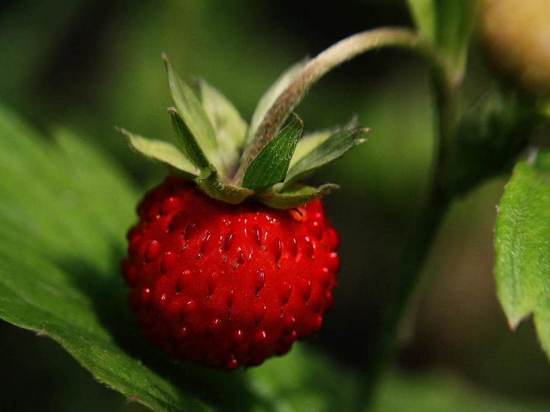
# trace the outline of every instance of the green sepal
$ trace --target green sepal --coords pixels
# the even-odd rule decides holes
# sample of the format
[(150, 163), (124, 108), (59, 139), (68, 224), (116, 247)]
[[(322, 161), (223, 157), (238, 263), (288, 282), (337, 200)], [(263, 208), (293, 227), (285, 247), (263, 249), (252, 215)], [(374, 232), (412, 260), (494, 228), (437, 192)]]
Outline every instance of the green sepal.
[(239, 204), (255, 193), (251, 190), (242, 187), (233, 185), (220, 181), (216, 173), (213, 172), (205, 176), (196, 177), (195, 182), (202, 191), (212, 198), (231, 204)]
[(204, 173), (204, 170), (215, 170), (215, 169), (208, 160), (195, 138), (175, 108), (168, 108), (168, 112), (171, 118), (175, 130), (178, 137), (178, 142), (181, 149), (197, 169)]
[(321, 144), (337, 130), (334, 129), (328, 129), (311, 132), (303, 135), (303, 136), (298, 142), (294, 153), (289, 166), (289, 170), (301, 159), (315, 148)]
[(299, 206), (315, 198), (322, 197), (339, 188), (339, 185), (328, 183), (318, 187), (314, 187), (303, 185), (294, 185), (289, 189), (282, 191), (277, 191), (277, 187), (257, 195), (258, 201), (272, 208), (279, 209), (287, 209)]
[(247, 168), (242, 183), (243, 186), (254, 190), (261, 190), (280, 182), (284, 180), (287, 174), (288, 168), (299, 138), (301, 137), (303, 130), (303, 122), (297, 115), (293, 113), (287, 125), (283, 127), (277, 136), (268, 144), (263, 149)]
[(325, 194), (338, 186), (329, 184), (317, 188), (297, 184), (296, 179), (340, 156), (350, 148), (361, 142), (365, 129), (350, 130), (350, 126), (311, 134), (302, 141), (303, 123), (295, 113), (290, 113), (288, 122), (279, 129), (280, 122), (269, 130), (269, 136), (262, 145), (256, 145), (254, 150), (245, 146), (257, 133), (257, 129), (270, 109), (284, 90), (291, 84), (302, 71), (307, 61), (298, 63), (285, 72), (280, 77), (263, 96), (257, 107), (249, 128), (233, 104), (213, 87), (201, 79), (192, 85), (182, 81), (174, 71), (167, 57), (163, 54), (171, 92), (176, 107), (168, 109), (177, 137), (170, 142), (149, 139), (121, 130), (135, 149), (146, 156), (166, 163), (195, 183), (199, 189), (212, 198), (231, 204), (238, 204), (250, 198), (278, 209), (292, 208)]
[(268, 111), (279, 96), (290, 84), (302, 70), (308, 62), (308, 58), (298, 62), (287, 68), (269, 88), (260, 99), (252, 116), (247, 136), (247, 143), (249, 142), (254, 138), (258, 128)]
[(188, 177), (194, 177), (200, 174), (199, 170), (195, 167), (191, 161), (186, 157), (184, 153), (171, 143), (162, 140), (145, 138), (145, 137), (132, 133), (122, 128), (116, 128), (116, 130), (127, 138), (129, 143), (132, 148), (141, 154), (149, 158), (165, 163), (181, 172)]
[(173, 69), (167, 56), (163, 53), (162, 57), (165, 63), (171, 94), (177, 110), (190, 132), (196, 140), (209, 162), (215, 166), (218, 171), (223, 171), (221, 162), (218, 156), (218, 149), (215, 131), (202, 105), (200, 100), (191, 87), (178, 76)]
[(285, 185), (309, 173), (338, 158), (353, 147), (366, 141), (366, 135), (370, 129), (362, 128), (356, 128), (354, 129), (342, 129), (332, 134), (316, 147), (306, 154), (290, 168), (286, 178)]
[(358, 119), (356, 115), (354, 115), (347, 124), (341, 127), (338, 127), (311, 132), (304, 134), (298, 142), (293, 156), (290, 163), (289, 170), (306, 155), (319, 146), (331, 136), (338, 131), (344, 129), (352, 129), (358, 127)]
[(199, 81), (199, 89), (203, 107), (215, 131), (220, 156), (227, 170), (235, 166), (238, 159), (240, 151), (245, 141), (248, 126), (232, 103), (220, 92), (201, 78)]

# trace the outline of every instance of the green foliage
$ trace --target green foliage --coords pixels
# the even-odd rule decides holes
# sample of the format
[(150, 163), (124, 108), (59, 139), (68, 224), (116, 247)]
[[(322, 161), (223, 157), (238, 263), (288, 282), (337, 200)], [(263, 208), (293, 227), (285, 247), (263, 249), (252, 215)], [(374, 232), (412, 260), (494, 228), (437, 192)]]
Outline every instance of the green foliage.
[(207, 175), (214, 171), (216, 171), (207, 158), (195, 136), (190, 131), (176, 109), (170, 107), (168, 110), (181, 147), (183, 152), (186, 156), (197, 169), (200, 170), (201, 174)]
[[(49, 337), (56, 341), (98, 380), (132, 400), (159, 411), (204, 410), (211, 409), (269, 411), (292, 410), (360, 410), (361, 381), (355, 375), (299, 344), (287, 356), (269, 361), (261, 367), (229, 374), (171, 360), (145, 342), (127, 305), (125, 288), (117, 266), (124, 253), (124, 233), (134, 219), (134, 210), (138, 195), (122, 172), (110, 161), (82, 139), (67, 131), (55, 132), (55, 142), (51, 142), (14, 120), (14, 115), (2, 110), (0, 114), (0, 172), (5, 179), (0, 179), (0, 319)], [(409, 409), (436, 410), (437, 405), (453, 405), (459, 410), (486, 411), (490, 405), (506, 406), (508, 404), (477, 400), (476, 394), (456, 391), (455, 386), (442, 385), (440, 380), (410, 380), (394, 375), (380, 383), (380, 391), (375, 400), (375, 410), (386, 411)]]
[[(0, 109), (0, 319), (54, 338), (100, 381), (133, 400), (158, 410), (360, 410), (361, 379), (300, 344), (284, 358), (272, 360), (258, 368), (226, 375), (184, 363), (178, 365), (145, 343), (125, 302), (126, 291), (117, 266), (124, 252), (124, 232), (135, 217), (133, 211), (139, 195), (124, 175), (112, 162), (69, 131), (57, 131), (53, 143), (14, 120), (12, 115)], [(131, 43), (106, 35), (107, 42), (120, 45), (106, 53), (132, 62), (132, 77), (124, 73), (113, 82), (113, 72), (98, 77), (111, 80), (102, 87), (96, 79), (88, 82), (100, 98), (98, 107), (106, 111), (91, 121), (97, 126), (128, 115), (126, 122), (141, 122), (150, 135), (163, 136), (150, 102), (164, 99), (156, 69), (147, 53), (157, 54), (167, 41), (188, 57), (186, 70), (205, 73), (225, 86), (244, 108), (251, 108), (260, 84), (266, 83), (272, 69), (301, 51), (298, 42), (279, 44), (263, 35), (253, 36), (246, 30), (236, 30), (238, 10), (247, 9), (247, 2), (235, 7), (198, 2), (181, 6), (139, 6), (141, 16), (133, 22), (140, 34)], [(526, 316), (533, 313), (542, 344), (550, 355), (549, 291), (548, 200), (550, 154), (542, 153), (532, 162), (518, 163), (502, 201), (496, 232), (498, 294), (513, 327)], [(392, 196), (403, 214), (403, 199), (422, 199), (417, 194), (427, 170), (431, 119), (421, 116), (429, 105), (420, 103), (428, 93), (416, 90), (413, 100), (404, 98), (415, 86), (400, 87), (389, 105), (381, 105), (371, 89), (360, 95), (371, 103), (364, 114), (380, 119), (374, 144), (351, 155), (338, 180), (345, 180), (353, 192), (367, 191), (365, 182), (377, 198)], [(261, 99), (249, 128), (231, 102), (202, 80), (195, 90), (169, 70), (173, 95), (183, 120), (176, 118), (180, 130), (193, 137), (204, 165), (215, 164), (223, 179), (214, 172), (195, 181), (210, 196), (237, 204), (254, 192), (231, 185), (228, 179), (244, 143), (252, 138), (270, 106), (306, 63), (299, 63), (284, 73)], [(485, 178), (508, 171), (537, 123), (530, 100), (492, 91), (460, 119), (451, 158), (450, 191), (462, 194)], [(13, 100), (12, 91), (24, 88), (35, 89), (36, 78), (45, 83), (52, 55), (61, 51), (58, 21), (68, 21), (79, 8), (61, 4), (41, 8), (56, 20), (20, 7), (2, 18), (1, 41), (11, 64), (2, 79), (4, 96)], [(518, 404), (480, 394), (445, 376), (407, 376), (391, 373), (380, 380), (374, 403), (374, 411), (548, 411), (548, 405)], [(453, 81), (462, 74), (478, 1), (408, 0), (420, 33), (435, 47), (449, 69)], [(193, 176), (200, 173), (175, 145), (161, 140), (149, 139), (124, 131), (133, 149)], [(334, 189), (335, 185), (309, 186), (276, 184), (256, 197), (270, 206), (288, 208)], [(300, 139), (288, 166), (289, 174), (307, 172), (324, 158), (318, 152), (334, 131), (323, 131)], [(316, 103), (315, 118), (325, 121), (343, 116), (357, 103), (339, 90)], [(86, 114), (85, 106), (63, 101), (62, 107), (76, 107), (55, 114), (77, 118)], [(137, 84), (150, 91), (146, 98), (127, 99)], [(33, 93), (28, 93), (28, 109), (42, 110)], [(116, 22), (124, 24), (124, 37), (129, 31), (127, 14)], [(403, 121), (403, 114), (415, 112), (411, 119)], [(22, 24), (30, 19), (41, 24)], [(115, 58), (112, 66), (123, 67)], [(46, 28), (55, 20), (55, 30)]]
[(132, 148), (139, 152), (142, 155), (169, 165), (191, 177), (199, 175), (199, 171), (195, 166), (177, 147), (170, 143), (162, 140), (150, 139), (132, 133), (124, 129), (119, 129), (119, 132), (123, 134), (128, 140)]
[(451, 67), (460, 73), (463, 69), (465, 62), (469, 41), (474, 28), (477, 16), (477, 10), (479, 6), (479, 0), (462, 0), (458, 1), (440, 0), (408, 0), (410, 9), (416, 24), (421, 34), (438, 48), (448, 60)]
[(336, 130), (329, 129), (327, 130), (321, 130), (309, 133), (304, 134), (300, 140), (299, 140), (292, 158), (290, 163), (289, 168), (291, 168), (300, 160), (306, 155), (321, 144), (333, 134)]
[(184, 123), (202, 151), (205, 155), (209, 163), (213, 164), (220, 173), (224, 172), (218, 153), (218, 146), (215, 131), (199, 99), (190, 86), (185, 83), (177, 74), (173, 69), (167, 57), (163, 55), (167, 71), (171, 94), (179, 114), (183, 119)]
[(248, 132), (247, 141), (251, 142), (266, 114), (278, 97), (292, 82), (305, 66), (308, 60), (304, 60), (293, 65), (283, 72), (264, 94), (259, 101), (252, 116)]
[(215, 172), (204, 176), (199, 176), (195, 181), (202, 190), (212, 198), (232, 204), (236, 204), (240, 203), (253, 194), (253, 191), (240, 186), (236, 186), (219, 179), (219, 178)]
[(409, 7), (417, 28), (420, 33), (427, 39), (432, 42), (435, 42), (436, 32), (435, 7), (434, 2), (436, 0), (408, 0)]
[(303, 123), (299, 117), (294, 114), (287, 124), (271, 142), (265, 146), (261, 152), (255, 157), (246, 170), (243, 180), (243, 187), (257, 190), (266, 188), (284, 180), (287, 175), (289, 165), (298, 141), (302, 134), (303, 130)]
[[(149, 158), (162, 161), (195, 182), (201, 190), (212, 198), (231, 204), (239, 204), (251, 196), (263, 203), (274, 208), (291, 208), (328, 193), (335, 185), (327, 184), (316, 188), (298, 184), (289, 190), (285, 190), (288, 185), (294, 184), (295, 180), (334, 160), (353, 147), (362, 142), (367, 129), (352, 129), (351, 124), (333, 133), (320, 132), (309, 135), (302, 144), (298, 144), (303, 132), (303, 122), (294, 114), (289, 122), (257, 153), (252, 156), (250, 162), (240, 159), (249, 147), (242, 147), (246, 139), (247, 125), (231, 102), (215, 89), (204, 81), (199, 81), (200, 101), (189, 86), (182, 81), (173, 70), (168, 58), (164, 55), (172, 96), (178, 108), (168, 108), (177, 137), (174, 141), (175, 145), (162, 141), (150, 140), (122, 129), (118, 130), (127, 137), (132, 148)], [(271, 102), (304, 65), (299, 63), (283, 74), (261, 99), (256, 116), (262, 115), (263, 105)], [(210, 129), (215, 136), (216, 146), (207, 152)], [(212, 162), (223, 165), (222, 170)], [(291, 162), (294, 170), (289, 174)]]
[(546, 151), (539, 154), (536, 162), (521, 162), (515, 167), (511, 180), (507, 185), (499, 206), (495, 237), (496, 263), (495, 267), (498, 296), (511, 326), (514, 329), (522, 319), (532, 314), (543, 347), (550, 357), (550, 199), (550, 152)]
[(328, 183), (318, 187), (314, 187), (303, 185), (292, 185), (282, 191), (278, 191), (276, 186), (272, 190), (268, 190), (262, 193), (258, 197), (263, 204), (276, 209), (287, 209), (299, 206), (314, 198), (325, 196), (340, 186)]
[(202, 104), (207, 115), (214, 128), (219, 147), (220, 155), (224, 164), (227, 169), (236, 164), (245, 141), (248, 126), (232, 103), (216, 89), (203, 80), (200, 80), (200, 92)]
[(449, 186), (451, 191), (458, 194), (467, 192), (484, 179), (509, 171), (513, 166), (518, 153), (526, 146), (533, 130), (540, 124), (541, 118), (535, 110), (536, 102), (533, 98), (521, 95), (514, 91), (506, 90), (501, 87), (494, 86), (467, 110), (461, 118), (457, 128), (456, 137), (456, 143), (453, 149)]
[(479, 0), (466, 0), (458, 1), (436, 0), (436, 23), (437, 27), (436, 36), (436, 42), (451, 61), (455, 67), (464, 67), (469, 40), (475, 26), (477, 14), (477, 8), (479, 4)]
[[(140, 334), (134, 318), (127, 307), (126, 292), (118, 267), (125, 250), (124, 234), (134, 219), (134, 211), (138, 196), (121, 171), (103, 156), (75, 135), (65, 131), (56, 132), (55, 145), (14, 120), (11, 114), (0, 111), (0, 171), (5, 178), (0, 179), (0, 318), (16, 325), (50, 337), (60, 344), (101, 382), (132, 400), (148, 406), (155, 410), (204, 410), (213, 407), (242, 410), (273, 410), (287, 405), (322, 405), (318, 410), (328, 410), (342, 404), (349, 410), (356, 410), (354, 378), (325, 359), (306, 352), (304, 348), (296, 348), (287, 357), (267, 362), (265, 366), (245, 372), (227, 373), (208, 370), (188, 364), (176, 364), (148, 345)], [(340, 382), (346, 382), (345, 391), (337, 387)]]
[(332, 134), (318, 145), (307, 152), (289, 169), (285, 182), (290, 182), (302, 178), (306, 175), (340, 157), (350, 149), (366, 141), (366, 136), (369, 130), (362, 128), (357, 128), (353, 129), (342, 129)]

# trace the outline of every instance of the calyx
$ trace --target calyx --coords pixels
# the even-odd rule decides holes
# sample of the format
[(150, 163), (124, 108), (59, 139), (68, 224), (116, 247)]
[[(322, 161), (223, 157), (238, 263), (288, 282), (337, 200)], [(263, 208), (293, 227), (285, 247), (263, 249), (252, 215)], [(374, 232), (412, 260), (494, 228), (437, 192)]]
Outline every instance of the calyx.
[[(167, 140), (146, 138), (123, 129), (118, 129), (128, 140), (132, 148), (147, 157), (166, 164), (179, 174), (195, 182), (202, 191), (211, 197), (230, 204), (237, 204), (249, 199), (254, 199), (270, 207), (281, 209), (293, 208), (319, 196), (323, 196), (339, 186), (332, 184), (324, 184), (318, 187), (307, 186), (299, 181), (320, 167), (338, 158), (353, 147), (365, 141), (369, 129), (357, 127), (354, 121), (342, 127), (303, 135), (303, 122), (293, 111), (281, 128), (268, 136), (262, 135), (262, 145), (259, 150), (249, 150), (259, 143), (257, 137), (259, 126), (269, 121), (266, 115), (279, 96), (300, 74), (308, 62), (301, 62), (286, 70), (260, 99), (249, 126), (243, 119), (232, 103), (218, 91), (203, 80), (199, 80), (195, 88), (183, 80), (174, 71), (167, 57), (163, 55), (174, 106), (167, 109), (175, 130), (174, 136)], [(258, 152), (251, 158), (241, 156), (246, 152)]]

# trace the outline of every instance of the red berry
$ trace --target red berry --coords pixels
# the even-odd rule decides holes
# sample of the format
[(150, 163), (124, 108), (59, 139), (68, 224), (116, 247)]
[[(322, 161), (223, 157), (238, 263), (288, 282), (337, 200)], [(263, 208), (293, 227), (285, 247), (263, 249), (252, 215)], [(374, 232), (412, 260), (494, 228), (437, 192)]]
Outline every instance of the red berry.
[(331, 304), (339, 263), (337, 253), (338, 235), (326, 217), (320, 200), (314, 200), (296, 209), (276, 210), (251, 202), (238, 205), (231, 205), (209, 198), (185, 180), (170, 176), (161, 184), (149, 192), (138, 207), (139, 223), (128, 232), (128, 255), (122, 266), (129, 287), (132, 308), (136, 313), (145, 335), (155, 344), (177, 357), (227, 369), (260, 364), (269, 356), (285, 354), (295, 341), (316, 332), (321, 326), (324, 312)]

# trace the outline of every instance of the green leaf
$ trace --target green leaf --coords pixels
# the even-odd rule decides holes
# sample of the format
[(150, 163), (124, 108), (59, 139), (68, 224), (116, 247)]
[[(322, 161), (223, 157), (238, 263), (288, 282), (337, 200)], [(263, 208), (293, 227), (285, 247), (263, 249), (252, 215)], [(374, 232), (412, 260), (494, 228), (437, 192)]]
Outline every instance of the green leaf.
[(189, 176), (197, 176), (200, 172), (179, 149), (171, 143), (155, 139), (149, 139), (120, 128), (121, 129), (116, 129), (127, 138), (132, 148), (139, 152), (141, 154), (152, 159), (159, 161), (175, 168)]
[(475, 26), (478, 12), (479, 0), (463, 0), (459, 1), (437, 0), (408, 0), (408, 4), (416, 24), (421, 34), (439, 48), (446, 57), (454, 70), (461, 73), (464, 67), (467, 52), (470, 39)]
[(175, 130), (179, 138), (180, 147), (181, 147), (187, 157), (197, 169), (201, 170), (201, 174), (207, 174), (215, 170), (213, 166), (209, 162), (195, 138), (191, 133), (175, 108), (169, 108), (168, 110)]
[(283, 72), (278, 79), (274, 82), (260, 99), (254, 112), (251, 119), (250, 126), (248, 131), (247, 142), (250, 142), (254, 137), (260, 124), (268, 111), (279, 96), (292, 82), (305, 66), (308, 62), (308, 58), (294, 64)]
[(293, 114), (291, 118), (287, 124), (279, 133), (258, 155), (251, 163), (246, 170), (243, 180), (243, 186), (251, 189), (258, 190), (266, 188), (284, 180), (286, 176), (290, 162), (298, 141), (303, 131), (303, 123), (297, 115)]
[[(95, 139), (87, 139), (65, 130), (57, 131), (55, 144), (29, 129), (0, 107), (0, 263), (0, 319), (55, 340), (99, 381), (127, 397), (156, 411), (220, 410), (267, 411), (293, 409), (331, 411), (340, 406), (346, 410), (358, 410), (358, 385), (354, 375), (299, 344), (286, 356), (268, 361), (260, 367), (228, 374), (185, 363), (176, 363), (146, 342), (127, 303), (127, 290), (119, 270), (119, 263), (125, 253), (125, 232), (135, 220), (135, 207), (140, 197), (122, 170), (89, 144)], [(345, 387), (337, 387), (334, 382), (340, 382)]]
[(216, 135), (213, 127), (199, 99), (190, 86), (185, 83), (174, 71), (166, 55), (162, 54), (165, 62), (172, 97), (180, 116), (204, 153), (209, 162), (214, 165), (219, 172), (224, 173), (223, 166), (219, 157)]
[(223, 96), (220, 92), (203, 80), (200, 80), (200, 84), (201, 98), (204, 109), (207, 114), (210, 121), (214, 128), (219, 149), (220, 155), (227, 168), (235, 165), (237, 161), (242, 147), (246, 138), (247, 128), (247, 124), (242, 118), (238, 111), (227, 98)]
[(315, 198), (324, 196), (339, 188), (339, 186), (331, 183), (319, 186), (318, 188), (304, 185), (296, 185), (283, 191), (271, 190), (263, 192), (258, 196), (258, 200), (269, 207), (277, 209), (287, 209), (299, 206)]
[(354, 129), (345, 129), (335, 132), (319, 145), (306, 154), (297, 162), (290, 169), (287, 175), (285, 182), (289, 182), (298, 179), (307, 173), (309, 173), (322, 166), (340, 157), (346, 152), (357, 145), (366, 141), (366, 135), (370, 129), (360, 128)]
[(435, 38), (435, 19), (434, 0), (407, 0), (416, 26), (421, 34), (427, 39), (434, 42)]
[(529, 315), (533, 314), (538, 333), (543, 347), (550, 357), (550, 179), (550, 152), (540, 153), (536, 163), (521, 162), (517, 165), (501, 199), (496, 225), (495, 239), (496, 261), (495, 270), (498, 296), (511, 327), (515, 328), (522, 319)]
[(475, 26), (479, 4), (479, 0), (465, 0), (459, 1), (437, 0), (437, 26), (436, 41), (439, 46), (449, 57), (455, 67), (464, 67), (466, 56), (471, 35)]

